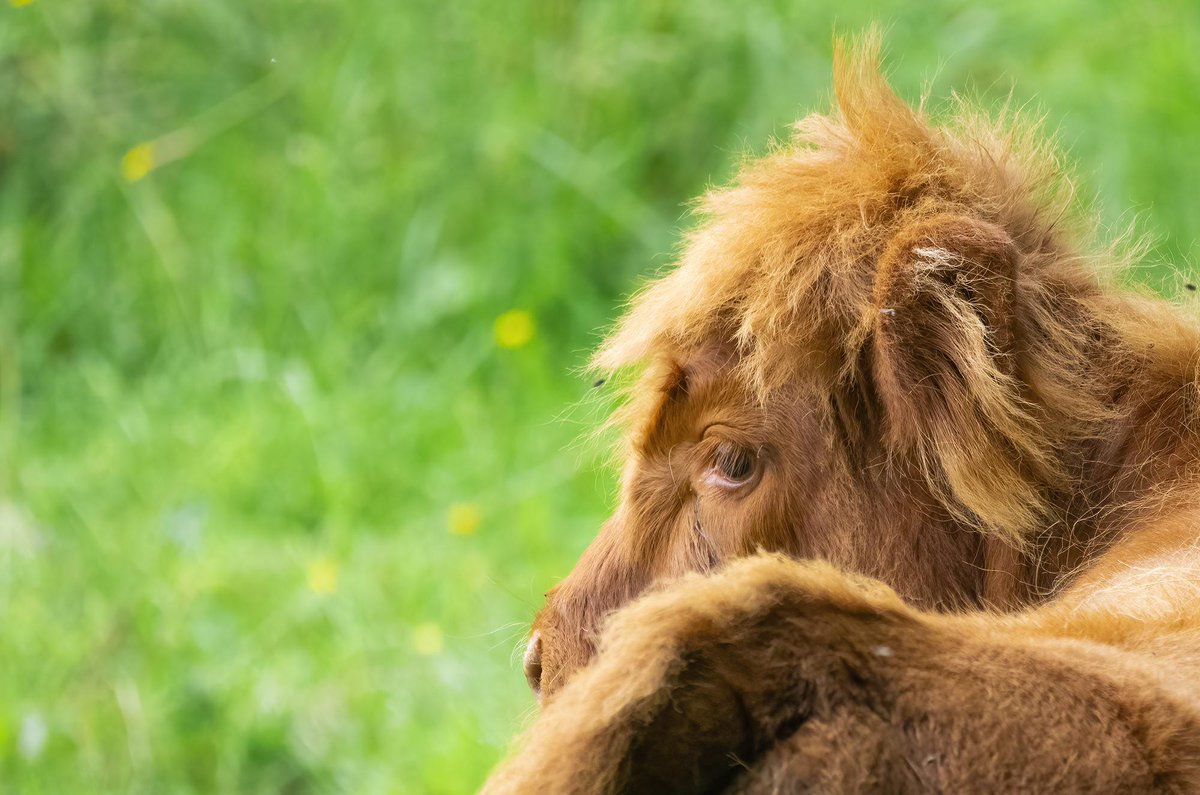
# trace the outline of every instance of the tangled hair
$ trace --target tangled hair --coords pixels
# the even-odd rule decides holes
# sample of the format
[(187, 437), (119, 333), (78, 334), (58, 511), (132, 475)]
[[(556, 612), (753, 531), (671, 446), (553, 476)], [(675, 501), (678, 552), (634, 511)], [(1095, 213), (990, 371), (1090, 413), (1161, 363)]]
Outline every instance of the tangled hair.
[[(879, 69), (879, 36), (870, 32), (858, 44), (838, 43), (834, 69), (836, 111), (799, 120), (790, 143), (746, 165), (731, 186), (709, 192), (699, 206), (700, 224), (688, 235), (677, 267), (642, 291), (592, 361), (603, 372), (650, 365), (634, 394), (651, 393), (644, 381), (659, 379), (667, 360), (721, 338), (736, 350), (738, 378), (764, 403), (780, 389), (804, 388), (814, 397), (823, 422), (846, 440), (846, 456), (869, 452), (871, 459), (902, 463), (921, 476), (931, 494), (949, 514), (1010, 545), (1025, 547), (1036, 530), (1062, 520), (1066, 503), (1080, 490), (1088, 441), (1124, 417), (1120, 396), (1149, 372), (1184, 386), (1195, 376), (1198, 333), (1165, 310), (1163, 302), (1109, 289), (1103, 274), (1122, 263), (1117, 255), (1084, 256), (1072, 215), (1073, 190), (1059, 160), (1036, 128), (1016, 118), (989, 119), (956, 99), (950, 121), (935, 128), (922, 108), (911, 109), (889, 87)], [(636, 425), (646, 407), (635, 401), (621, 415)]]
[(957, 101), (950, 122), (937, 128), (893, 94), (879, 73), (877, 34), (839, 48), (835, 61), (836, 111), (801, 120), (791, 143), (744, 167), (732, 186), (709, 193), (677, 267), (645, 288), (594, 359), (599, 369), (639, 374), (616, 420), (628, 429), (619, 503), (569, 575), (551, 589), (531, 628), (523, 669), (544, 710), (515, 754), (492, 776), (484, 792), (960, 792), (988, 788), (1024, 792), (1196, 792), (1200, 786), (1200, 372), (1200, 329), (1160, 298), (1135, 295), (1110, 281), (1125, 260), (1111, 251), (1087, 257), (1088, 235), (1073, 218), (1070, 182), (1053, 153), (1019, 118), (991, 121)]

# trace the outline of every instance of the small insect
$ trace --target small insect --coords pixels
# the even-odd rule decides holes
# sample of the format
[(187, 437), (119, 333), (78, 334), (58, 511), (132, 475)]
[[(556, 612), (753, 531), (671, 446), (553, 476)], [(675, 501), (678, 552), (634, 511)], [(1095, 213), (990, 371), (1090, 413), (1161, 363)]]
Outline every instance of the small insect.
[(1197, 284), (1189, 282), (1185, 284), (1186, 289), (1193, 292), (1197, 291)]
[(606, 383), (607, 378), (599, 378), (593, 383), (592, 388), (598, 388), (602, 386)]

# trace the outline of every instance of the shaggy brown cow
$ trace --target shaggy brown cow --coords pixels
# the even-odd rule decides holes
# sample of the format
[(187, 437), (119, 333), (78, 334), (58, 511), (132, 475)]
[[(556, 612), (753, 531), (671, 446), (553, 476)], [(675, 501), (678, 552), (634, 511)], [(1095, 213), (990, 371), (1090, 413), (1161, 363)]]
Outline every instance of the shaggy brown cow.
[(957, 106), (952, 123), (938, 129), (892, 94), (879, 71), (872, 37), (860, 47), (840, 48), (835, 65), (837, 112), (801, 120), (793, 143), (746, 167), (731, 187), (709, 194), (677, 268), (644, 291), (595, 359), (605, 370), (645, 367), (625, 414), (630, 440), (619, 507), (569, 577), (550, 593), (532, 635), (526, 673), (548, 703), (518, 750), (492, 777), (487, 793), (723, 792), (1200, 792), (1200, 330), (1167, 302), (1115, 289), (1101, 273), (1114, 255), (1087, 255), (1066, 228), (1069, 181), (1037, 138)]

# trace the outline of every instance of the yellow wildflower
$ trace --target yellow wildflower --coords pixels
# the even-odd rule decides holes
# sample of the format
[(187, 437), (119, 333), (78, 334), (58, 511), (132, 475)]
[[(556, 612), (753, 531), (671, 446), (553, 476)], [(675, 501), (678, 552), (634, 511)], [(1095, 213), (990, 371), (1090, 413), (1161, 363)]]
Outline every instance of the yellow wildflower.
[(307, 587), (311, 592), (322, 595), (328, 595), (336, 592), (338, 584), (339, 569), (337, 563), (327, 558), (320, 558), (309, 564), (307, 571)]
[(447, 523), (451, 534), (458, 535), (474, 535), (481, 521), (481, 513), (476, 505), (468, 503), (458, 503), (450, 506), (447, 516)]
[(29, 5), (34, 1), (32, 0), (9, 0), (11, 6), (16, 7), (21, 7)]
[(506, 312), (497, 317), (494, 324), (494, 334), (496, 342), (500, 347), (512, 349), (522, 347), (532, 340), (535, 334), (535, 325), (533, 315), (525, 310), (515, 309)]
[(151, 142), (136, 145), (129, 149), (121, 159), (120, 169), (123, 179), (132, 182), (137, 181), (145, 177), (156, 165), (155, 145)]
[(413, 641), (414, 647), (418, 654), (425, 656), (430, 656), (440, 653), (444, 647), (444, 640), (441, 628), (436, 623), (428, 622), (417, 625), (413, 631)]

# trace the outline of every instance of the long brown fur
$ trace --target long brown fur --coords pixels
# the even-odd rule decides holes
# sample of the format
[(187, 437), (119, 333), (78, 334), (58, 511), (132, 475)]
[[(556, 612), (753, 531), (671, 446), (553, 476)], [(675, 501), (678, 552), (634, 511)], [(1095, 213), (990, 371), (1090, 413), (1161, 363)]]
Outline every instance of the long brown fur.
[(880, 75), (876, 35), (855, 45), (840, 45), (835, 60), (836, 111), (800, 120), (791, 143), (746, 166), (732, 186), (707, 194), (676, 268), (644, 289), (594, 359), (601, 370), (642, 369), (620, 421), (629, 439), (619, 508), (536, 619), (526, 669), (546, 708), (484, 790), (488, 792), (1200, 792), (1200, 485), (1200, 329), (1167, 302), (1113, 286), (1118, 257), (1090, 250), (1072, 207), (1068, 178), (1050, 147), (1018, 119), (989, 120), (960, 101), (941, 127), (898, 99)]

